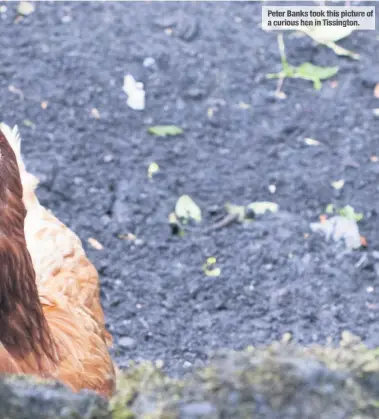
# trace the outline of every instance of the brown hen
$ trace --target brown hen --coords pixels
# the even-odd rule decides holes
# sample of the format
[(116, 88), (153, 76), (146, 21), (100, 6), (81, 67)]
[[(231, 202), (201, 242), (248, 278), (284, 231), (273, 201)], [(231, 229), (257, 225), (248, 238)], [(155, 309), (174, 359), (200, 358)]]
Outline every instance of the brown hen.
[(111, 336), (105, 327), (104, 316), (99, 297), (99, 282), (96, 270), (86, 257), (79, 238), (39, 203), (34, 191), (39, 181), (26, 171), (20, 152), (20, 138), (16, 127), (12, 130), (4, 124), (0, 124), (0, 141), (0, 343), (0, 371), (10, 373), (26, 373), (60, 380), (74, 390), (91, 389), (107, 397), (114, 391), (115, 375), (114, 366), (107, 347), (111, 342)]

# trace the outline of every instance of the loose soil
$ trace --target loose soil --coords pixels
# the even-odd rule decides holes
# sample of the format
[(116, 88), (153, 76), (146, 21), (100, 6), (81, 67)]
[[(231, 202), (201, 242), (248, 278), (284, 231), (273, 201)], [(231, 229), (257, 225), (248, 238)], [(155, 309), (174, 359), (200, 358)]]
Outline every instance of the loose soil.
[[(0, 14), (0, 105), (2, 121), (20, 126), (27, 167), (41, 178), (39, 198), (79, 235), (101, 275), (102, 297), (108, 325), (115, 338), (114, 358), (122, 368), (131, 359), (162, 359), (170, 373), (178, 373), (205, 360), (210, 350), (269, 343), (289, 331), (300, 344), (337, 340), (344, 329), (360, 335), (369, 346), (379, 345), (379, 226), (377, 209), (379, 200), (379, 163), (369, 159), (379, 153), (379, 120), (372, 112), (379, 104), (372, 92), (379, 79), (378, 34), (373, 31), (360, 31), (338, 43), (360, 54), (360, 61), (336, 56), (330, 49), (316, 44), (308, 37), (285, 32), (288, 61), (295, 66), (307, 61), (324, 66), (339, 66), (339, 73), (316, 91), (310, 81), (287, 79), (282, 87), (288, 98), (281, 100), (274, 96), (277, 80), (268, 80), (265, 75), (281, 70), (276, 34), (260, 30), (261, 3), (151, 3), (36, 3), (35, 13), (17, 21), (17, 4), (4, 2), (8, 10)], [(342, 243), (333, 243), (310, 231), (309, 224), (316, 221), (330, 202), (339, 207), (349, 204), (365, 216), (358, 226), (369, 247), (348, 252)], [(207, 233), (207, 228), (223, 216), (226, 201), (241, 205), (264, 200), (279, 203), (279, 212), (246, 224), (235, 224)], [(181, 194), (189, 194), (202, 209), (203, 222), (181, 237), (173, 236), (167, 218)], [(122, 85), (127, 72), (146, 85), (146, 109), (140, 112), (128, 108)], [(148, 126), (173, 124), (184, 128), (183, 136), (160, 138), (147, 134)], [(208, 257), (215, 256), (222, 275), (208, 278), (201, 268)], [(160, 172), (150, 180), (146, 171), (151, 161), (159, 164)], [(103, 250), (93, 249), (87, 242), (92, 236), (104, 246)], [(344, 188), (335, 191), (330, 182), (344, 179)], [(303, 141), (307, 136), (321, 143), (311, 147)], [(136, 240), (119, 239), (120, 234), (134, 233)], [(277, 186), (274, 195), (269, 190), (269, 185)]]

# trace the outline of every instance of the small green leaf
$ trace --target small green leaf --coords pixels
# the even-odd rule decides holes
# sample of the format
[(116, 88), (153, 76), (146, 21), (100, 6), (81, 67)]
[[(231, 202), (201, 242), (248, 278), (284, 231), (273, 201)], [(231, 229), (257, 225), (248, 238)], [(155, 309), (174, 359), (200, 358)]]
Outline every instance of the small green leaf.
[(35, 11), (35, 7), (33, 3), (26, 1), (21, 1), (18, 6), (17, 10), (18, 14), (23, 16), (27, 16), (31, 14)]
[(188, 219), (192, 219), (200, 223), (202, 219), (201, 210), (189, 195), (182, 195), (178, 200), (175, 207), (175, 212), (177, 217), (184, 220), (184, 221), (188, 221)]
[(151, 179), (155, 173), (156, 173), (160, 170), (159, 165), (155, 162), (153, 162), (149, 165), (148, 170), (148, 178), (150, 178)]
[[(266, 77), (270, 79), (276, 78), (280, 79), (280, 87), (282, 82), (286, 78), (298, 78), (306, 80), (312, 81), (315, 89), (317, 90), (321, 89), (322, 85), (321, 81), (329, 78), (333, 76), (338, 72), (339, 68), (337, 67), (324, 67), (313, 65), (312, 63), (306, 62), (297, 67), (294, 66), (288, 63), (286, 58), (285, 51), (284, 43), (282, 33), (278, 37), (278, 44), (281, 57), (282, 70), (281, 72), (268, 74)], [(283, 97), (283, 92), (278, 91), (279, 95)]]
[(323, 80), (327, 79), (333, 76), (337, 73), (339, 69), (337, 66), (331, 67), (324, 67), (311, 64), (313, 63), (305, 62), (297, 68), (297, 73), (300, 75), (305, 77), (316, 78)]
[(174, 125), (159, 125), (148, 128), (149, 133), (160, 137), (173, 136), (179, 135), (183, 133), (183, 129)]
[(358, 222), (362, 220), (364, 216), (363, 213), (357, 213), (355, 212), (354, 208), (349, 205), (348, 205), (338, 210), (339, 215), (355, 221)]
[(35, 124), (31, 121), (29, 119), (25, 119), (24, 121), (23, 119), (23, 124), (27, 127), (29, 127), (34, 128), (35, 126)]
[(229, 214), (236, 215), (239, 222), (242, 222), (245, 218), (245, 207), (243, 206), (234, 205), (226, 202), (225, 207), (226, 210)]
[(342, 179), (340, 179), (340, 180), (332, 182), (331, 181), (331, 185), (334, 189), (338, 190), (342, 189), (345, 183), (346, 182)]
[(338, 72), (339, 68), (337, 67), (326, 67), (316, 66), (308, 62), (306, 62), (301, 65), (297, 67), (292, 66), (288, 64), (281, 72), (268, 74), (266, 77), (270, 79), (275, 78), (297, 78), (310, 81), (313, 81), (314, 88), (319, 91), (322, 85), (321, 81), (332, 77)]
[(210, 269), (212, 270), (207, 269), (205, 270), (205, 274), (210, 277), (216, 277), (220, 276), (221, 272), (221, 269), (217, 267), (218, 268)]
[(325, 211), (328, 214), (333, 214), (334, 212), (334, 205), (332, 204), (328, 204)]
[(210, 277), (216, 277), (220, 276), (221, 272), (221, 269), (217, 267), (215, 267), (216, 262), (216, 258), (214, 257), (209, 257), (206, 262), (203, 266), (203, 271), (205, 274), (206, 275)]
[(325, 67), (313, 65), (312, 63), (306, 62), (301, 65), (295, 68), (295, 76), (293, 77), (300, 78), (306, 80), (313, 81), (315, 90), (319, 90), (321, 87), (321, 81), (333, 77), (338, 72), (339, 68), (335, 66), (336, 67)]
[(248, 205), (247, 207), (253, 210), (255, 214), (260, 215), (261, 215), (268, 211), (269, 212), (275, 213), (277, 212), (279, 207), (278, 204), (271, 202), (263, 201), (261, 202), (254, 202)]

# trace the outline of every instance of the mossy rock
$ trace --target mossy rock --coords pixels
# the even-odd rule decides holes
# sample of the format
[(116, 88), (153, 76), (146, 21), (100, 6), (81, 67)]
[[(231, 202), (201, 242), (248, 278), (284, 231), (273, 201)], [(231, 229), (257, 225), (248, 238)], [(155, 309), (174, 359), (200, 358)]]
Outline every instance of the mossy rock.
[(118, 373), (118, 391), (108, 404), (93, 393), (85, 391), (75, 394), (60, 384), (23, 377), (6, 377), (0, 380), (0, 419), (165, 419), (324, 419), (379, 419), (379, 350), (366, 348), (359, 339), (345, 332), (338, 348), (318, 346), (302, 347), (291, 344), (287, 336), (285, 340), (260, 348), (249, 348), (242, 352), (224, 351), (213, 355), (207, 366), (194, 371), (181, 379), (169, 378), (160, 367), (147, 361), (139, 365), (132, 364), (128, 370)]
[(46, 380), (37, 380), (31, 377), (25, 376), (4, 376), (0, 381), (0, 419), (112, 419), (106, 402), (95, 394), (89, 391), (85, 391), (78, 393), (74, 393), (64, 386), (58, 383)]
[(111, 402), (112, 418), (117, 419), (132, 419), (136, 418), (153, 419), (194, 419), (207, 418), (212, 419), (231, 418), (240, 419), (375, 419), (379, 418), (379, 351), (367, 349), (358, 339), (345, 332), (339, 348), (316, 346), (304, 348), (284, 342), (275, 343), (265, 348), (251, 349), (241, 352), (218, 352), (206, 367), (198, 370), (179, 380), (168, 378), (161, 370), (150, 363), (146, 363), (122, 373), (119, 378), (119, 392)]

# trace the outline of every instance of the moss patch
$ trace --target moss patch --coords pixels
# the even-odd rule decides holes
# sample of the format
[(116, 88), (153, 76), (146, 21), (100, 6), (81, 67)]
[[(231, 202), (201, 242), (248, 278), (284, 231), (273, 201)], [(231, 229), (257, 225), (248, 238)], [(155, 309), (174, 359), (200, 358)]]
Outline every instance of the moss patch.
[(366, 419), (379, 417), (379, 350), (371, 350), (365, 347), (359, 339), (348, 333), (344, 333), (339, 347), (326, 347), (315, 345), (308, 347), (300, 347), (287, 342), (276, 342), (265, 348), (250, 348), (241, 352), (218, 352), (211, 360), (207, 366), (187, 375), (182, 381), (167, 377), (161, 369), (148, 362), (140, 365), (132, 365), (128, 371), (120, 373), (118, 380), (118, 392), (111, 402), (112, 418), (118, 419), (144, 418), (148, 419), (197, 418), (259, 418), (276, 419), (279, 414), (281, 419), (332, 419), (343, 418)]

